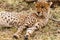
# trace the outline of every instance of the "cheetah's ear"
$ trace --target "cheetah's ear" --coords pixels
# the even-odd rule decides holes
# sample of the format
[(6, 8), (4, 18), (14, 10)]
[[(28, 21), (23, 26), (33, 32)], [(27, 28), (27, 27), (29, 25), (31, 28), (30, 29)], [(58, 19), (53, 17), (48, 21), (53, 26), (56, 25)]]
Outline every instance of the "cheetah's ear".
[(39, 2), (34, 2), (34, 4), (35, 6), (39, 5)]
[(53, 3), (51, 2), (49, 2), (50, 7)]
[(36, 4), (36, 2), (33, 3)]
[(33, 3), (36, 4), (36, 2)]

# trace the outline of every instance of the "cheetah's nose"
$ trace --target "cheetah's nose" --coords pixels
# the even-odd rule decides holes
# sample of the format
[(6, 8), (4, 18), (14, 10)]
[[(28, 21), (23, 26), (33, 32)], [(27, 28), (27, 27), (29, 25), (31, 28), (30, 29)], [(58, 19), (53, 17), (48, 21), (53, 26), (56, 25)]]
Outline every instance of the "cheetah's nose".
[(41, 12), (36, 12), (39, 14)]

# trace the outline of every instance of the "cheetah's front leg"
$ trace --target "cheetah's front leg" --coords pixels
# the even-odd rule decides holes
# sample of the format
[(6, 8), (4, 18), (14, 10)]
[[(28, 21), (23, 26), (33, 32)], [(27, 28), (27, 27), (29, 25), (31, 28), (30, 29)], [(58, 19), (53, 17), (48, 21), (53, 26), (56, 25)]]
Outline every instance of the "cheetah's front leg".
[(16, 39), (20, 37), (22, 32), (25, 28), (25, 26), (20, 26), (17, 31), (13, 36), (15, 39), (16, 37)]
[(39, 22), (38, 22), (30, 28), (27, 29), (26, 34), (24, 38), (24, 40), (28, 40), (28, 36), (29, 38), (33, 33), (35, 30), (39, 29)]

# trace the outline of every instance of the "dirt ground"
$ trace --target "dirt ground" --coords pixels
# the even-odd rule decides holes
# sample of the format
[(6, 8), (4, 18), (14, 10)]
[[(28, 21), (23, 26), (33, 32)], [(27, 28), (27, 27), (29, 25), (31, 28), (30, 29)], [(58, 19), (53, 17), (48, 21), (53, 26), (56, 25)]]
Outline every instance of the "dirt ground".
[[(34, 35), (31, 38), (29, 38), (29, 40), (60, 40), (60, 23), (59, 22), (56, 22), (52, 20), (51, 17), (47, 25), (45, 27), (39, 30), (40, 30), (35, 32)], [(5, 11), (16, 11), (16, 12), (19, 12), (23, 10), (28, 10), (29, 7), (32, 7), (35, 4), (31, 3), (29, 5), (26, 2), (20, 1), (18, 0), (18, 1), (12, 1), (12, 3), (10, 3), (9, 1), (6, 0), (0, 0), (0, 11), (4, 11), (5, 10)], [(23, 40), (24, 39), (24, 34), (25, 34), (25, 32), (23, 32), (22, 37), (18, 39), (13, 38), (13, 35), (17, 31), (17, 28), (13, 27), (12, 28), (0, 28), (0, 40)], [(60, 6), (57, 6), (57, 8), (55, 8), (55, 9), (51, 8), (51, 12), (50, 12), (55, 19), (60, 20)], [(31, 5), (31, 4), (33, 4)], [(11, 0), (10, 0), (11, 1)]]

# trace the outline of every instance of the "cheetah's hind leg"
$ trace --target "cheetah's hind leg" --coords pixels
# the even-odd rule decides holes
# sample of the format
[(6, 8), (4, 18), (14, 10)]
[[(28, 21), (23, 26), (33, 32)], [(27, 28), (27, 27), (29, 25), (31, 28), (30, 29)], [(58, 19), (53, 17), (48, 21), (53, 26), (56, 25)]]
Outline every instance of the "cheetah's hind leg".
[(21, 37), (22, 35), (21, 34), (25, 28), (24, 26), (20, 26), (17, 31), (13, 36), (13, 38), (17, 39)]

